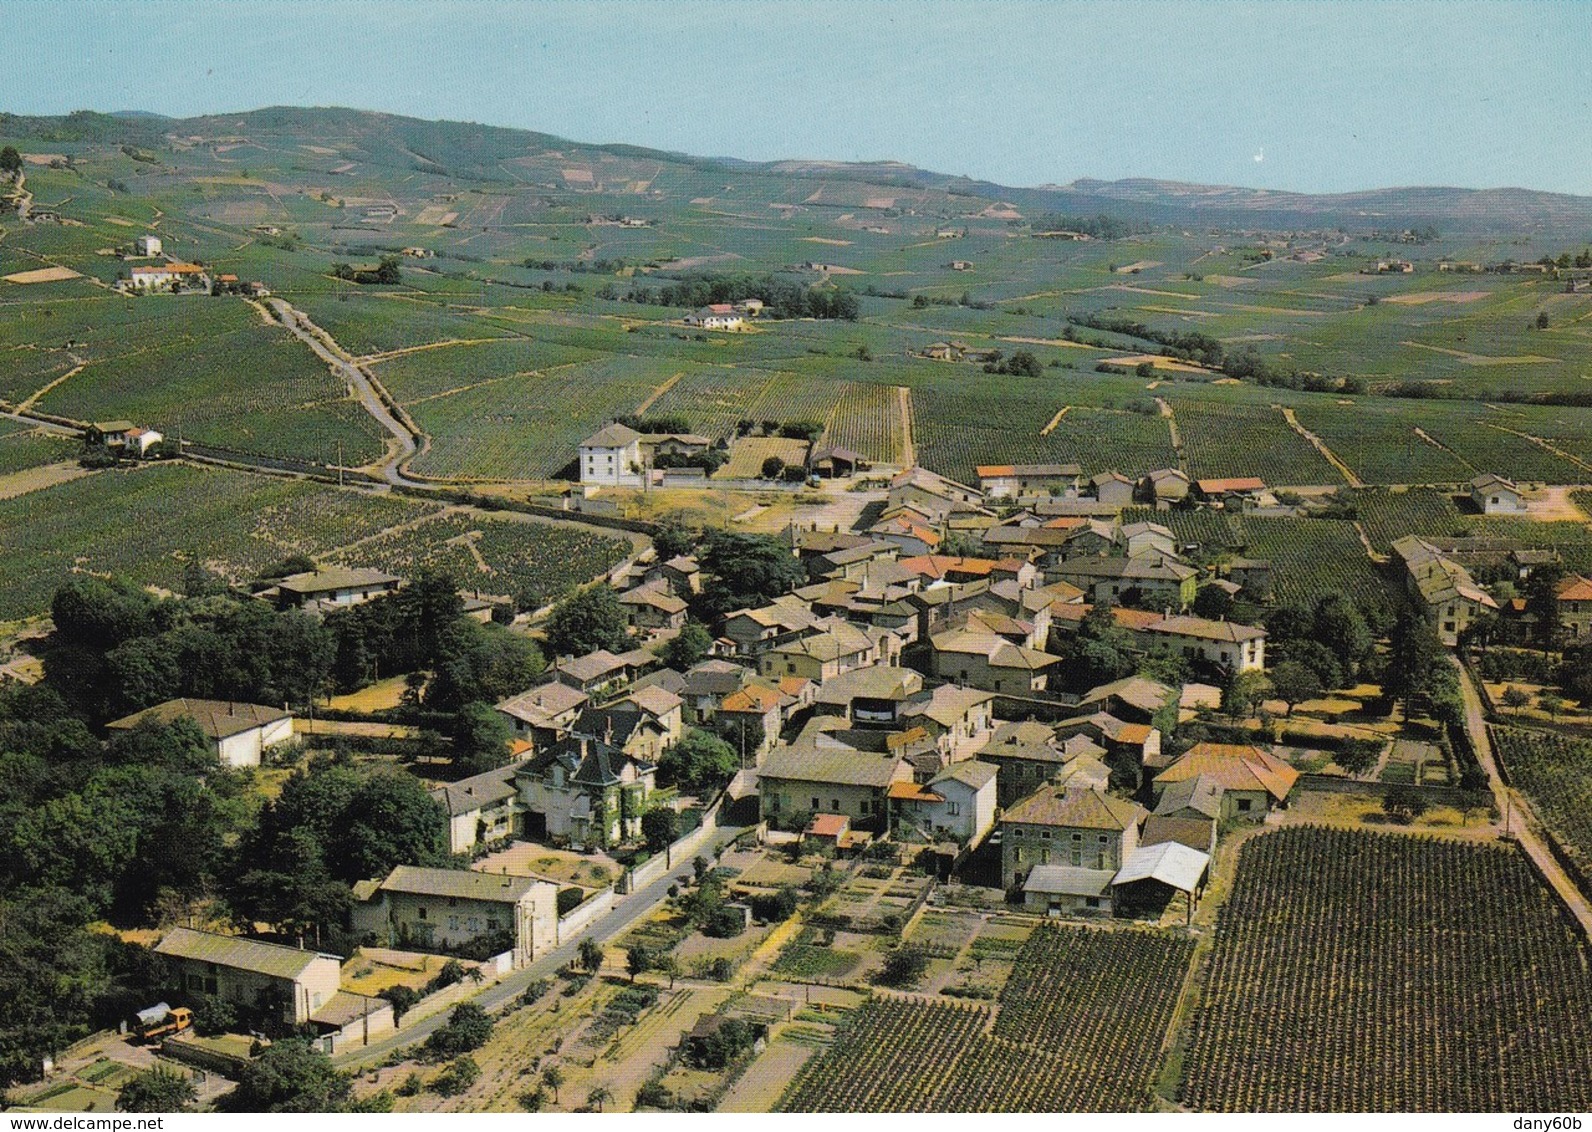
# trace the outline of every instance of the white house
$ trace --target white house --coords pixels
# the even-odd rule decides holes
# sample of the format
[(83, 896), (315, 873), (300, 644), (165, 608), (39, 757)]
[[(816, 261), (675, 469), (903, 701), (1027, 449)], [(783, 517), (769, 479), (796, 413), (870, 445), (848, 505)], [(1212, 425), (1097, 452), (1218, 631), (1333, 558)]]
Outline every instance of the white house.
[(1235, 675), (1264, 669), (1266, 632), (1263, 628), (1187, 615), (1173, 615), (1146, 626), (1143, 632), (1152, 639), (1164, 640), (1187, 657), (1202, 659)]
[(108, 730), (129, 732), (143, 724), (166, 725), (181, 719), (191, 719), (206, 737), (209, 747), (223, 765), (234, 768), (259, 766), (264, 750), (293, 738), (293, 721), (291, 715), (283, 710), (254, 704), (183, 698), (171, 700), (107, 724)]
[(355, 887), (354, 927), (361, 932), (375, 935), (381, 943), (427, 950), (437, 947), (460, 947), (481, 939), (500, 940), (512, 950), (514, 967), (521, 967), (557, 947), (557, 884), (537, 877), (503, 875), (472, 871), (399, 865), (382, 882), (364, 881)]
[(162, 254), (163, 246), (160, 238), (152, 235), (144, 235), (135, 239), (134, 245), (137, 255), (145, 257), (156, 257)]
[(625, 425), (617, 423), (611, 423), (582, 442), (579, 448), (580, 481), (584, 484), (615, 486), (643, 486), (643, 466), (640, 448), (641, 434)]
[(1520, 515), (1527, 513), (1527, 507), (1522, 493), (1512, 481), (1493, 474), (1484, 474), (1471, 481), (1470, 492), (1473, 502), (1485, 515)]
[(736, 309), (735, 304), (711, 304), (697, 310), (685, 318), (685, 324), (705, 329), (730, 330), (741, 328), (744, 324), (744, 315)]
[(126, 443), (129, 448), (136, 448), (140, 456), (148, 455), (149, 449), (163, 441), (163, 435), (156, 430), (139, 427), (135, 427), (126, 434)]
[(180, 286), (185, 289), (198, 290), (209, 290), (209, 280), (204, 268), (196, 264), (166, 263), (157, 265), (133, 267), (130, 272), (132, 288), (150, 291), (170, 291)]
[(168, 932), (152, 950), (163, 959), (170, 981), (194, 1003), (204, 996), (213, 996), (248, 1007), (253, 1007), (267, 995), (281, 1000), (284, 1021), (304, 1025), (338, 993), (342, 964), (338, 956), (262, 941), (177, 927)]
[(979, 845), (994, 827), (997, 793), (997, 768), (992, 764), (976, 761), (964, 761), (951, 764), (926, 783), (900, 781), (892, 783), (888, 789), (893, 827), (911, 829), (935, 838), (946, 838), (971, 847)]

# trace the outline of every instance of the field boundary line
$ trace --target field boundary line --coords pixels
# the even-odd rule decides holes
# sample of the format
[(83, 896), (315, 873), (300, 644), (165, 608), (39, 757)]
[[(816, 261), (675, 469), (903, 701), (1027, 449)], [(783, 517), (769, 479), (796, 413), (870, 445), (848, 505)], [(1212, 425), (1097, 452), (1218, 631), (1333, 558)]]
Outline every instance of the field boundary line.
[(913, 434), (913, 415), (911, 389), (905, 386), (896, 386), (897, 391), (902, 429), (902, 438), (900, 450), (900, 457), (903, 468), (910, 468), (916, 464), (916, 455)]
[(678, 371), (654, 388), (650, 393), (637, 407), (635, 412), (638, 417), (643, 415), (659, 400), (673, 388), (683, 379), (684, 371)]
[(1057, 427), (1063, 418), (1070, 410), (1072, 406), (1064, 404), (1040, 431), (1039, 435), (1042, 437), (1047, 436)]
[(1420, 427), (1415, 425), (1412, 430), (1418, 438), (1430, 445), (1452, 456), (1474, 472), (1478, 470), (1475, 465)]
[[(80, 363), (59, 377), (54, 379), (28, 397), (17, 406), (17, 412), (27, 413), (47, 394), (86, 368), (86, 363)], [(73, 361), (77, 360), (74, 355)]]
[(1543, 438), (1490, 422), (1480, 422), (1486, 427), (1527, 440), (1543, 448), (1552, 454), (1584, 470), (1592, 471), (1592, 463), (1558, 448)]
[(1281, 413), (1291, 429), (1314, 446), (1320, 453), (1344, 478), (1350, 488), (1363, 488), (1367, 485), (1354, 472), (1320, 437), (1304, 426), (1298, 419), (1293, 408), (1280, 405), (1274, 405)]

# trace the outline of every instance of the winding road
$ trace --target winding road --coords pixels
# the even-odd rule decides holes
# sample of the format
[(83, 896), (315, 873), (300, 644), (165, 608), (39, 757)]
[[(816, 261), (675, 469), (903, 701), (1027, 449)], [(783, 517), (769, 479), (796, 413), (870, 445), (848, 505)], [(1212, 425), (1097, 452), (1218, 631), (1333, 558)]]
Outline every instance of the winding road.
[(278, 297), (266, 300), (283, 326), (301, 340), (347, 382), (364, 408), (395, 440), (381, 466), (382, 477), (393, 485), (434, 491), (437, 485), (409, 478), (402, 469), (421, 448), (421, 438), (408, 423), (399, 418), (370, 377), (335, 342), (330, 335), (310, 321), (306, 315)]

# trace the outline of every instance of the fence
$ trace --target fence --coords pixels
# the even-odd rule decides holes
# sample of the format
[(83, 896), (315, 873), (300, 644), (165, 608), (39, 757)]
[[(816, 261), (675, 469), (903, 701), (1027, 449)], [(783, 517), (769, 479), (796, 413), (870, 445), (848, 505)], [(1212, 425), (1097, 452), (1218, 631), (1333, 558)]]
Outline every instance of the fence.
[(680, 862), (694, 857), (718, 828), (718, 817), (727, 795), (721, 791), (719, 797), (702, 814), (702, 822), (699, 827), (670, 844), (663, 853), (654, 856), (642, 864), (627, 871), (616, 887), (622, 893), (631, 893), (656, 881), (666, 874)]
[(558, 920), (556, 938), (560, 946), (581, 932), (594, 921), (612, 909), (616, 899), (614, 887), (609, 886), (592, 896)]

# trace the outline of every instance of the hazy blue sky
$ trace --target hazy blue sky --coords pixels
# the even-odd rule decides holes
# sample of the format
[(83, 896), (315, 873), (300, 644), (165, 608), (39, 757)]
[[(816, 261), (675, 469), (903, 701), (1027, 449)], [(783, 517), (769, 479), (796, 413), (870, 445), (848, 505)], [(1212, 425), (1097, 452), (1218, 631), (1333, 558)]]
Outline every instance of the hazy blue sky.
[(1257, 3), (1181, 2), (860, 2), (644, 0), (519, 3), (413, 0), (135, 0), (130, 3), (0, 0), (8, 46), (0, 109), (49, 114), (77, 108), (152, 110), (176, 116), (279, 104), (348, 106), (536, 129), (584, 141), (621, 141), (706, 155), (900, 160), (1015, 185), (1139, 175), (1319, 192), (1408, 184), (1507, 185), (1591, 194), (1592, 3), (1265, 0)]

